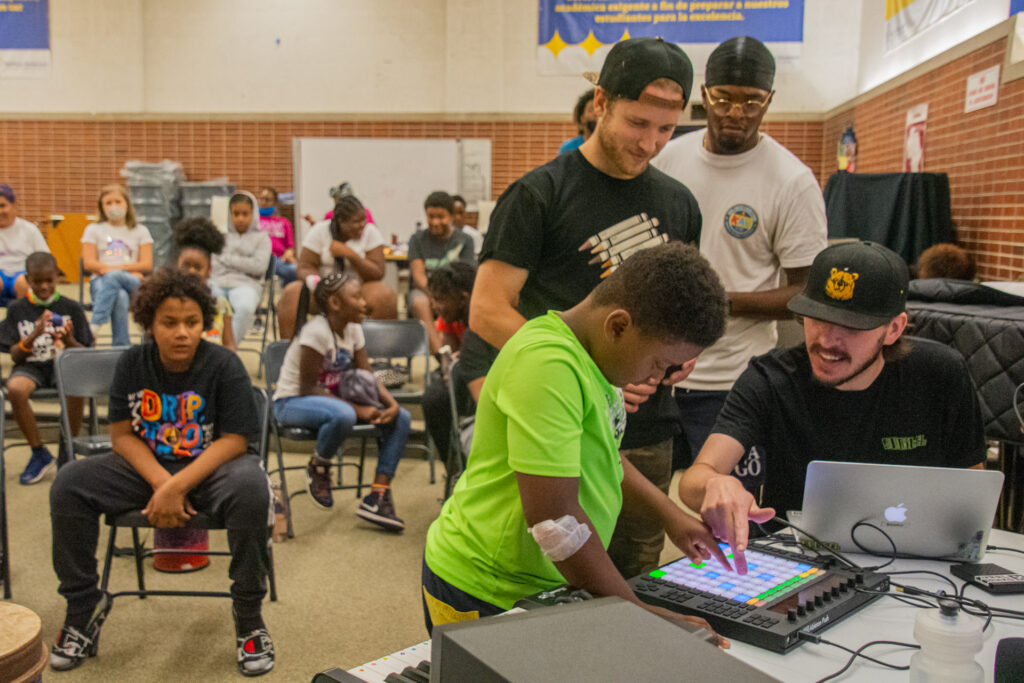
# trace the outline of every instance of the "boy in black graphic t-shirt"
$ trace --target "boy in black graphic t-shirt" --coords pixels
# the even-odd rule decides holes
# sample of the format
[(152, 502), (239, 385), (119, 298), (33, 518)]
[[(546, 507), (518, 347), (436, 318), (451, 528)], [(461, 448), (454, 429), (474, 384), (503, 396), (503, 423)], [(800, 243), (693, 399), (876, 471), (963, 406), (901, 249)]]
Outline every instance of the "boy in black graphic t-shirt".
[(99, 516), (141, 509), (157, 527), (181, 527), (198, 509), (227, 526), (232, 559), (229, 568), (239, 670), (249, 676), (264, 674), (274, 666), (273, 644), (261, 617), (261, 603), (266, 591), (268, 524), (271, 510), (268, 480), (257, 456), (247, 451), (258, 430), (257, 413), (247, 372), (234, 352), (201, 339), (216, 313), (216, 302), (200, 278), (164, 269), (140, 286), (133, 307), (134, 318), (154, 341), (128, 349), (120, 359), (111, 385), (109, 411), (113, 453), (72, 462), (60, 470), (51, 491), (54, 566), (68, 607), (64, 625), (51, 652), (51, 667), (59, 671), (74, 668), (96, 653), (99, 632), (111, 604), (110, 595), (98, 590), (95, 553)]
[[(19, 479), (22, 485), (33, 484), (41, 480), (45, 473), (56, 466), (56, 460), (42, 442), (30, 400), (31, 394), (38, 388), (54, 388), (55, 384), (53, 361), (58, 347), (92, 346), (92, 333), (80, 304), (59, 294), (56, 290), (59, 268), (50, 252), (34, 252), (25, 259), (26, 279), (30, 288), (27, 297), (15, 299), (9, 305), (6, 318), (0, 324), (0, 350), (10, 352), (14, 366), (7, 382), (7, 393), (12, 405), (12, 412), (31, 449), (31, 457)], [(68, 397), (69, 422), (73, 433), (77, 433), (81, 424), (83, 403), (82, 398)]]

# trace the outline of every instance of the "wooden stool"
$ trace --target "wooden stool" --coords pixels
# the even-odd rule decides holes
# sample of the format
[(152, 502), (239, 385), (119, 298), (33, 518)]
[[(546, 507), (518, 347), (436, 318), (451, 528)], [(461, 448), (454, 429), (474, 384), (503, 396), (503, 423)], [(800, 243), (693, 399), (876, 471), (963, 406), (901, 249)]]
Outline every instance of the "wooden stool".
[(40, 618), (32, 611), (22, 606), (0, 601), (0, 683), (32, 683), (42, 680), (42, 675), (48, 661), (48, 649), (42, 638)]

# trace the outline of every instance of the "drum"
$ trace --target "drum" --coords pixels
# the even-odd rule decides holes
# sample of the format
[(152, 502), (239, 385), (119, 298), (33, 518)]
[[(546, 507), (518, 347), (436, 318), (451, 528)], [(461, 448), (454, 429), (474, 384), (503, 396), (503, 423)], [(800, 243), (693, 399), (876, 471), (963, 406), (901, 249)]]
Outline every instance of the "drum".
[(48, 649), (42, 638), (40, 618), (32, 611), (22, 606), (0, 601), (0, 683), (33, 683), (41, 680), (48, 661)]
[[(167, 550), (184, 550), (207, 551), (209, 547), (209, 538), (207, 530), (181, 527), (173, 528), (155, 528), (154, 533), (154, 551)], [(200, 570), (209, 564), (209, 556), (201, 554), (173, 553), (164, 553), (154, 552), (154, 568), (160, 571), (171, 573), (182, 573)]]

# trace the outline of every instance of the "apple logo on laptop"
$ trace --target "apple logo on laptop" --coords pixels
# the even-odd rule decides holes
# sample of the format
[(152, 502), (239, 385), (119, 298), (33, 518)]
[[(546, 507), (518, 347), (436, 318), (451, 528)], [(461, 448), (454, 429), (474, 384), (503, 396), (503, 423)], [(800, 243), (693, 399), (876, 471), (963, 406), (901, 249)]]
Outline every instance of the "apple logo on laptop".
[(896, 506), (885, 508), (884, 515), (887, 522), (897, 524), (903, 524), (906, 520), (907, 510), (903, 503), (900, 503)]

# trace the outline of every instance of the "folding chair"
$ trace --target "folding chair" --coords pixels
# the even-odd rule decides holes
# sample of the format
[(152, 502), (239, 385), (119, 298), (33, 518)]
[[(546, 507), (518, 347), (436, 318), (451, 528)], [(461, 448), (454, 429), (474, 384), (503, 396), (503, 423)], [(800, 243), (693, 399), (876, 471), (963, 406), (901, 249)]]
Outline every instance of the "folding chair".
[[(107, 591), (112, 561), (115, 554), (117, 529), (125, 527), (131, 528), (133, 553), (135, 560), (138, 590), (119, 591), (111, 594), (111, 598), (133, 595), (145, 600), (148, 596), (214, 597), (231, 598), (231, 593), (226, 591), (172, 590), (154, 590), (145, 588), (144, 573), (144, 558), (156, 554), (177, 554), (219, 556), (231, 556), (229, 551), (185, 549), (147, 549), (140, 539), (138, 529), (143, 528), (153, 528), (147, 517), (140, 510), (116, 515), (107, 515), (105, 519), (109, 534), (100, 585), (101, 590)], [(252, 387), (259, 417), (260, 427), (256, 445), (261, 460), (265, 460), (270, 406), (265, 393), (260, 388)], [(204, 513), (196, 513), (185, 525), (186, 529), (226, 530), (225, 526)], [(276, 603), (277, 595), (272, 544), (268, 546), (268, 576), (270, 600)]]
[[(289, 538), (294, 538), (290, 501), (292, 497), (306, 493), (305, 489), (289, 493), (285, 473), (290, 470), (305, 470), (307, 466), (284, 466), (282, 438), (297, 441), (315, 441), (318, 433), (312, 429), (283, 425), (279, 423), (271, 405), (269, 412), (269, 429), (276, 443), (277, 457), (277, 468), (272, 470), (268, 469), (268, 475), (275, 474), (279, 475), (281, 495), (286, 504), (287, 534)], [(368, 440), (377, 438), (377, 429), (373, 424), (356, 424), (349, 437), (361, 438), (361, 445), (358, 463), (344, 462), (343, 457), (336, 458), (334, 463), (338, 468), (336, 483), (331, 490), (355, 490), (357, 499), (362, 497), (364, 467)], [(291, 340), (279, 340), (268, 345), (263, 356), (263, 363), (266, 370), (267, 394), (272, 398), (285, 356)], [(357, 471), (357, 484), (343, 484), (342, 474), (345, 467), (354, 467)]]
[(452, 418), (450, 427), (449, 450), (445, 460), (446, 475), (444, 491), (444, 499), (448, 498), (462, 473), (465, 469), (468, 455), (463, 447), (461, 438), (463, 422), (459, 414), (454, 383), (454, 372), (459, 362), (452, 359), (451, 347), (445, 345), (439, 351), (442, 367), (442, 376), (445, 381)]
[[(366, 320), (362, 323), (367, 353), (370, 359), (390, 359), (405, 358), (409, 372), (409, 381), (401, 387), (389, 391), (399, 404), (414, 405), (422, 405), (424, 392), (430, 380), (430, 351), (427, 331), (419, 320)], [(436, 451), (426, 429), (412, 429), (409, 437), (421, 437), (425, 443), (411, 443), (406, 447), (423, 450), (428, 458), (431, 485), (436, 482), (435, 469)], [(412, 372), (414, 359), (422, 359), (422, 388), (416, 388)]]
[[(61, 418), (62, 438), (70, 458), (79, 455), (89, 456), (109, 451), (111, 447), (109, 434), (75, 437), (71, 434), (70, 423), (67, 417), (67, 400), (68, 396), (94, 397), (108, 395), (118, 360), (127, 347), (67, 349), (55, 360), (55, 369), (62, 414)], [(130, 551), (135, 560), (139, 590), (118, 592), (112, 596), (137, 595), (142, 599), (150, 595), (184, 595), (198, 597), (231, 597), (228, 592), (186, 591), (152, 591), (145, 588), (143, 573), (143, 559), (154, 552), (145, 548), (139, 539), (138, 528), (153, 528), (147, 519), (139, 510), (117, 515), (106, 515), (105, 522), (109, 529), (108, 543), (101, 580), (101, 590), (107, 590), (112, 559), (115, 553), (117, 529), (121, 527), (131, 527), (133, 542)], [(260, 418), (260, 429), (257, 445), (262, 458), (266, 447), (266, 435), (268, 403), (262, 390), (253, 388)], [(225, 529), (206, 514), (197, 514), (185, 526), (190, 528)], [(161, 550), (160, 553), (183, 553), (195, 555), (230, 555), (224, 551)], [(268, 574), (272, 601), (276, 599), (276, 586), (271, 553)]]
[[(276, 314), (275, 289), (276, 278), (275, 273), (277, 257), (271, 255), (266, 273), (260, 298), (261, 303), (265, 300), (265, 304), (257, 307), (256, 316), (266, 316), (263, 327), (259, 350), (260, 358), (257, 377), (261, 377), (264, 370), (263, 355), (267, 345), (268, 334), (272, 334), (275, 342), (278, 338), (278, 334)], [(242, 340), (236, 340), (240, 346)]]
[[(96, 398), (108, 396), (118, 359), (129, 347), (107, 347), (103, 348), (79, 348), (67, 349), (55, 358), (54, 369), (61, 414), (60, 421), (62, 446), (65, 458), (70, 461), (78, 455), (89, 456), (108, 451), (111, 447), (109, 434), (99, 434)], [(91, 409), (91, 425), (90, 434), (85, 436), (72, 435), (66, 398), (74, 396), (88, 399)]]

